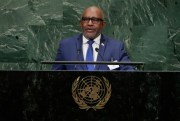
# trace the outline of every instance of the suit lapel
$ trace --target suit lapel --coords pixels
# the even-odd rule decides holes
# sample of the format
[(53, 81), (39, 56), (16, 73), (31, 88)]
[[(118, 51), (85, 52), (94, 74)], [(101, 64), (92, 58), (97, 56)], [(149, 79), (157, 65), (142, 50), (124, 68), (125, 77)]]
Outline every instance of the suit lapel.
[[(82, 35), (81, 33), (77, 39), (76, 44), (77, 50), (79, 50), (79, 52), (77, 56), (77, 58), (78, 56), (77, 61), (84, 61), (83, 53), (82, 48)], [(87, 70), (87, 68), (86, 64), (79, 64), (78, 68), (79, 67), (83, 69), (79, 69), (81, 70), (84, 69), (82, 70)]]
[[(97, 59), (97, 61), (106, 61), (104, 59), (104, 55), (107, 43), (107, 41), (104, 37), (103, 34), (101, 37), (99, 49)], [(95, 67), (95, 70), (99, 70), (100, 66), (98, 63)]]

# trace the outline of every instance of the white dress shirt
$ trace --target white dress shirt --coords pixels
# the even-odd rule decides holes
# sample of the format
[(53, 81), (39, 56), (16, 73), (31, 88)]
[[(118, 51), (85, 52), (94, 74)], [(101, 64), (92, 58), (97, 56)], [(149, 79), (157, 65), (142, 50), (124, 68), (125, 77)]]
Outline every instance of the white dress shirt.
[[(96, 61), (97, 59), (98, 52), (94, 49), (97, 48), (99, 49), (101, 35), (100, 35), (92, 41), (94, 41), (93, 45), (92, 43), (93, 51), (93, 60)], [(86, 55), (89, 45), (87, 42), (90, 41), (85, 37), (83, 35), (83, 45), (82, 47), (83, 51), (83, 55), (85, 61), (86, 59)]]

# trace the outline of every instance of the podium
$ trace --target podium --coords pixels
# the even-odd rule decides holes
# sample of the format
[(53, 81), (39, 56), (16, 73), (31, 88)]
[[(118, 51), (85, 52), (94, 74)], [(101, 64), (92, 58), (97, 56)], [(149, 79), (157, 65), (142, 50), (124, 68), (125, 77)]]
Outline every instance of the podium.
[[(180, 105), (178, 95), (178, 88), (177, 84), (180, 79), (180, 72), (134, 72), (112, 71), (41, 71), (0, 71), (0, 121), (8, 121), (12, 120), (23, 121), (176, 121), (180, 119), (179, 115), (180, 113)], [(73, 85), (75, 81), (85, 78), (86, 77), (95, 77), (105, 79), (107, 79), (111, 87), (111, 93), (108, 101), (104, 105), (102, 109), (97, 109), (89, 108), (88, 110), (84, 109), (80, 109), (79, 106), (73, 97), (72, 90)]]

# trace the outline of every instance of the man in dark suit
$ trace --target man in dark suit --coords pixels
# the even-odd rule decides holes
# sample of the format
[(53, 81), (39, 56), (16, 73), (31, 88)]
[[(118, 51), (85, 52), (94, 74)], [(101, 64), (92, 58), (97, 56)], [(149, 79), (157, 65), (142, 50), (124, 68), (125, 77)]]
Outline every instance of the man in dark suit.
[[(56, 61), (101, 61), (124, 62), (128, 62), (130, 61), (124, 47), (123, 43), (119, 41), (111, 39), (105, 36), (101, 33), (106, 24), (104, 20), (104, 14), (102, 10), (98, 7), (94, 6), (92, 6), (84, 10), (81, 18), (80, 25), (82, 29), (82, 34), (77, 35), (73, 37), (65, 39), (61, 41), (60, 41), (58, 50), (56, 58)], [(135, 69), (131, 66), (125, 65), (95, 65), (89, 64), (91, 65), (80, 64), (82, 65), (76, 64), (78, 65), (72, 65), (54, 64), (52, 68), (52, 70), (133, 70)]]

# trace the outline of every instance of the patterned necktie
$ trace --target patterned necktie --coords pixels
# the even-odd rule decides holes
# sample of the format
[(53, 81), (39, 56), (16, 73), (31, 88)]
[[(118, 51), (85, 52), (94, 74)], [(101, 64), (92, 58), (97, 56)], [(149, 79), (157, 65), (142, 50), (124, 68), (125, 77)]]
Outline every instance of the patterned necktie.
[[(93, 49), (92, 44), (95, 42), (92, 40), (90, 40), (87, 42), (89, 45), (86, 56), (86, 61), (93, 61)], [(94, 65), (92, 64), (87, 64), (88, 71), (89, 70), (94, 70)]]

